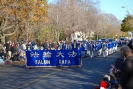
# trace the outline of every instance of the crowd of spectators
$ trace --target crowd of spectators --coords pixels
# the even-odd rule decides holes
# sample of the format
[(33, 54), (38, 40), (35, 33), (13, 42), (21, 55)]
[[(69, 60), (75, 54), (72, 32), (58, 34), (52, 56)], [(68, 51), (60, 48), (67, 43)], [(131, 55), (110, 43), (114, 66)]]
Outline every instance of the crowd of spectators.
[(104, 76), (100, 83), (100, 85), (94, 89), (133, 89), (133, 83), (132, 85), (133, 79), (133, 50), (132, 52), (133, 48), (133, 39), (129, 42), (130, 43), (126, 45), (121, 47), (120, 50), (120, 57), (116, 58), (116, 60), (114, 64), (112, 65), (111, 66), (111, 67), (109, 71), (109, 75)]

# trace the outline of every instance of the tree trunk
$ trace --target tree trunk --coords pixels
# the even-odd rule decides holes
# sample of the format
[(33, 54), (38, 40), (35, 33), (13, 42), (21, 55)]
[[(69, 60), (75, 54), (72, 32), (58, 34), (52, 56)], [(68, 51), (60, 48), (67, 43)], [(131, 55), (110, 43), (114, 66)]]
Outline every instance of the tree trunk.
[(5, 36), (2, 36), (0, 37), (1, 43), (5, 44)]

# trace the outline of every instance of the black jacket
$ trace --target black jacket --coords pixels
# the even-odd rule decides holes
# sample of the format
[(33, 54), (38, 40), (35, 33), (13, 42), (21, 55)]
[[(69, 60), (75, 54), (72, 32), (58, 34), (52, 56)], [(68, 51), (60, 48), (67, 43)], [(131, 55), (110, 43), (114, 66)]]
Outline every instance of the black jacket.
[(133, 56), (129, 57), (124, 61), (124, 62), (122, 66), (122, 70), (121, 74), (120, 81), (121, 86), (125, 89), (133, 89)]
[(5, 45), (6, 49), (6, 51), (11, 51), (11, 47), (10, 43), (6, 43)]
[(132, 51), (133, 49), (132, 41), (130, 41), (128, 45), (128, 46)]

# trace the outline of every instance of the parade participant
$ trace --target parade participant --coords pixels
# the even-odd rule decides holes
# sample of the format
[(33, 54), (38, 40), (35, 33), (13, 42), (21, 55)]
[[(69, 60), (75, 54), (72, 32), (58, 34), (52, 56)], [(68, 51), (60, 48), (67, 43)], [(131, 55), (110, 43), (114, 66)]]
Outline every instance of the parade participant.
[(89, 42), (87, 40), (85, 47), (86, 52), (86, 56), (89, 56)]
[(82, 46), (80, 48), (81, 52), (81, 56), (84, 57), (86, 56), (85, 51), (84, 43), (79, 44)]
[(73, 49), (78, 49), (78, 46), (79, 44), (75, 39), (72, 44), (72, 49), (75, 50)]
[(45, 40), (43, 44), (43, 46), (44, 50), (48, 50), (49, 46), (49, 44), (47, 40)]
[(93, 43), (93, 47), (94, 57), (98, 56), (97, 55), (97, 49), (98, 51), (97, 47), (97, 43), (95, 42)]
[(89, 48), (90, 52), (90, 57), (93, 58), (94, 56), (94, 42), (90, 42)]
[(116, 52), (115, 51), (115, 42), (114, 41), (110, 42), (112, 43), (112, 53)]
[(116, 41), (114, 41), (114, 52), (118, 51), (117, 50), (118, 42)]
[(94, 55), (95, 57), (98, 56), (98, 42), (94, 42)]
[(55, 50), (54, 45), (55, 47), (55, 42), (54, 44), (53, 42), (49, 44), (49, 48), (52, 50)]
[(112, 42), (109, 42), (108, 45), (109, 55), (112, 54)]
[(128, 48), (124, 50), (123, 53), (124, 58), (124, 62), (122, 66), (122, 70), (120, 79), (120, 83), (123, 89), (133, 89), (133, 83), (132, 85), (133, 81), (133, 53), (131, 49)]
[(99, 57), (102, 53), (102, 46), (101, 42), (97, 42), (97, 54)]
[(81, 44), (78, 44), (77, 49), (80, 50), (81, 46)]
[(108, 53), (108, 48), (106, 42), (103, 42), (102, 47), (102, 51), (103, 57), (107, 57), (108, 55), (107, 51)]
[(86, 58), (88, 55), (88, 48), (89, 50), (88, 46), (89, 48), (89, 43), (87, 42), (84, 43), (85, 53)]
[(26, 51), (27, 49), (27, 51), (31, 51), (32, 49), (30, 44), (28, 44), (27, 47)]
[(27, 51), (28, 50), (31, 50), (32, 49), (32, 45), (30, 40), (26, 46)]
[(58, 48), (56, 49), (61, 50), (62, 48), (62, 41), (59, 41), (58, 44)]
[(91, 47), (92, 41), (88, 41), (88, 50), (87, 54), (90, 56)]
[(58, 48), (58, 43), (54, 43), (54, 50), (57, 50)]
[(72, 50), (72, 46), (71, 42), (67, 42), (66, 47), (67, 50)]
[(66, 42), (64, 40), (62, 43), (62, 50), (66, 50)]
[(109, 42), (111, 43), (111, 54), (113, 54), (114, 50), (114, 43), (113, 42)]
[(58, 50), (66, 50), (66, 45), (64, 41), (59, 41), (58, 44)]
[(112, 46), (111, 42), (108, 42), (108, 55), (110, 55), (112, 50), (112, 47), (111, 44)]
[(65, 44), (65, 49), (68, 50), (68, 46), (69, 42), (66, 41)]

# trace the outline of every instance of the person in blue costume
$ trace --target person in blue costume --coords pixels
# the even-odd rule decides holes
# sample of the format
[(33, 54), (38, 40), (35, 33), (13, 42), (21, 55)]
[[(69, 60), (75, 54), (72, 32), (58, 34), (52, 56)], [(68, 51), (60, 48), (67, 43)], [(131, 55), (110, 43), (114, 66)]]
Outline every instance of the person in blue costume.
[(80, 52), (81, 50), (81, 56), (84, 57), (85, 57), (85, 50), (84, 43), (81, 43)]
[(98, 50), (97, 46), (98, 47), (97, 41), (96, 43), (95, 41), (93, 45), (94, 49), (93, 47), (94, 54), (94, 58), (95, 57), (99, 55), (97, 54), (98, 52), (97, 53)]
[(97, 41), (97, 45), (96, 43), (97, 49), (97, 54), (98, 56), (101, 55), (102, 50), (102, 46), (101, 42)]
[(31, 44), (27, 44), (26, 52), (27, 51), (32, 51), (33, 49), (31, 46)]
[(88, 42), (84, 42), (84, 44), (85, 56), (86, 58), (88, 55), (88, 49), (89, 43)]
[(62, 44), (62, 50), (66, 50), (66, 43), (64, 41)]
[(89, 42), (86, 42), (85, 48), (86, 52), (86, 56), (89, 56)]
[(115, 41), (115, 51), (117, 51), (118, 43), (118, 41)]
[(108, 42), (108, 54), (110, 55), (111, 54), (112, 46), (111, 42)]

